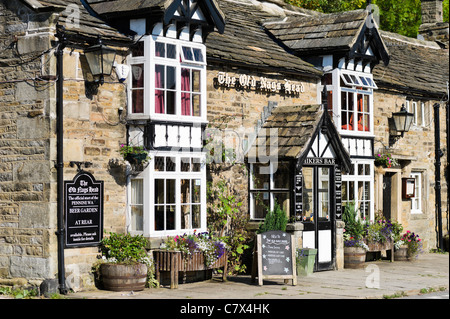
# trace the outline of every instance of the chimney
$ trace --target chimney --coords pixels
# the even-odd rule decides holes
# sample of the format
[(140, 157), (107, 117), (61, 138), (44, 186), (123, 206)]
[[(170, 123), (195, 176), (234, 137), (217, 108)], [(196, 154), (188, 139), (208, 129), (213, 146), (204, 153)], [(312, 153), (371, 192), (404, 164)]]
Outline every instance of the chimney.
[(443, 0), (422, 0), (421, 2), (422, 20), (422, 24), (427, 24), (434, 23), (443, 22)]
[(418, 38), (423, 39), (429, 41), (434, 41), (438, 43), (442, 48), (449, 49), (449, 22), (443, 22), (443, 0), (421, 0), (422, 16), (422, 23), (419, 28), (419, 33)]

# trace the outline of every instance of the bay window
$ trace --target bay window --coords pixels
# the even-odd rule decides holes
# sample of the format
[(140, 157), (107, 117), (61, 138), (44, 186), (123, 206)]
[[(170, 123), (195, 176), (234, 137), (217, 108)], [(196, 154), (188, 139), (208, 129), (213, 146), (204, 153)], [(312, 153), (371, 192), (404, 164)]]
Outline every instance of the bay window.
[(206, 53), (204, 44), (163, 37), (153, 36), (147, 36), (140, 41), (132, 51), (129, 62), (131, 68), (129, 94), (131, 105), (129, 112), (130, 118), (150, 118), (155, 119), (193, 122), (206, 122)]

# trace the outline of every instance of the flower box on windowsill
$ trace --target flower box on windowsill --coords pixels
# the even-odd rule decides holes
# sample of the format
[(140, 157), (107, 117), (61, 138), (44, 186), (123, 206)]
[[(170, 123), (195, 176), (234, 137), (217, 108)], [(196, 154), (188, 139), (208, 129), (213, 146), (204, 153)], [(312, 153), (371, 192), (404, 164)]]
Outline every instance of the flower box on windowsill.
[(178, 288), (178, 284), (179, 272), (198, 271), (202, 271), (210, 269), (223, 268), (223, 275), (222, 277), (223, 281), (227, 281), (227, 252), (226, 252), (212, 264), (208, 266), (206, 265), (204, 255), (202, 252), (196, 252), (189, 256), (189, 255), (184, 254), (180, 251), (168, 250), (153, 250), (154, 257), (156, 278), (161, 283), (161, 272), (166, 271), (170, 271), (170, 282), (171, 280), (170, 289)]

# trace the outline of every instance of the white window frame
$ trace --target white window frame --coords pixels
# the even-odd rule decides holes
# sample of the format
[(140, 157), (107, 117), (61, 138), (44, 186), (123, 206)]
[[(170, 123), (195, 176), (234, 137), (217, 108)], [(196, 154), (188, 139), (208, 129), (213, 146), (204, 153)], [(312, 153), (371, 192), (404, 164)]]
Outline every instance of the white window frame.
[[(128, 115), (129, 119), (150, 119), (167, 121), (167, 120), (179, 122), (198, 123), (207, 123), (207, 110), (206, 106), (207, 100), (206, 46), (201, 43), (188, 41), (160, 36), (151, 35), (142, 37), (140, 41), (144, 41), (144, 55), (138, 57), (128, 56), (128, 63), (131, 69), (132, 64), (144, 64), (144, 113), (132, 113), (132, 89), (131, 91), (132, 75), (130, 71), (128, 82), (128, 102), (129, 100)], [(155, 64), (175, 67), (176, 79), (176, 114), (160, 114), (155, 112)], [(200, 116), (188, 115), (182, 115), (181, 110), (181, 68), (195, 69), (200, 71)], [(156, 42), (160, 42), (175, 45), (176, 49), (176, 58), (174, 59), (159, 57), (155, 55)], [(200, 50), (204, 61), (200, 62), (197, 61), (187, 60), (183, 53), (182, 47), (191, 47), (189, 48)]]
[[(128, 230), (133, 234), (141, 234), (147, 237), (157, 238), (180, 235), (184, 233), (191, 234), (195, 231), (199, 232), (203, 232), (207, 231), (206, 189), (207, 185), (206, 180), (206, 175), (205, 154), (197, 152), (193, 153), (167, 152), (149, 152), (151, 159), (148, 166), (139, 176), (130, 178), (128, 185), (128, 199), (129, 197), (127, 220)], [(175, 229), (171, 230), (155, 230), (155, 179), (175, 179)], [(200, 228), (191, 228), (181, 229), (181, 179), (195, 179), (200, 180)], [(143, 189), (144, 195), (143, 231), (137, 231), (132, 229), (131, 220), (131, 179), (137, 179), (141, 177), (144, 181)], [(154, 170), (155, 161), (155, 157), (170, 157), (174, 158), (176, 167), (175, 171), (166, 171), (160, 172)], [(181, 158), (196, 158), (200, 164), (200, 172), (181, 172)]]
[[(266, 218), (255, 217), (255, 213), (254, 200), (255, 195), (263, 193), (268, 193), (269, 197), (269, 209), (272, 210), (274, 209), (275, 197), (275, 193), (287, 193), (291, 206), (292, 204), (292, 200), (291, 196), (290, 183), (288, 188), (275, 188), (274, 177), (274, 170), (276, 170), (278, 166), (278, 162), (274, 163), (270, 161), (269, 166), (270, 174), (268, 188), (255, 188), (253, 175), (254, 169), (254, 164), (267, 164), (265, 163), (250, 163), (249, 186), (249, 200), (250, 216), (251, 220), (263, 220)], [(284, 163), (291, 163), (288, 161), (281, 161)], [(290, 211), (285, 212), (290, 216)]]
[[(327, 91), (333, 91), (333, 102), (332, 100), (333, 107), (333, 118), (339, 133), (348, 136), (355, 136), (374, 137), (374, 111), (373, 90), (378, 88), (376, 85), (372, 74), (367, 72), (350, 70), (346, 69), (336, 68), (331, 71), (332, 77), (332, 85), (327, 85)], [(357, 108), (357, 94), (369, 95), (369, 102), (370, 106), (369, 111), (369, 131), (358, 131), (358, 125), (354, 125), (353, 130), (342, 129), (342, 117), (341, 92), (345, 92), (352, 93), (353, 101), (354, 118), (356, 118), (358, 113)], [(358, 79), (358, 84), (351, 83), (345, 79), (344, 75), (351, 75)], [(368, 82), (367, 78), (371, 81), (371, 85), (364, 85), (359, 78), (364, 77)], [(346, 85), (350, 85), (352, 87), (341, 87), (341, 79)], [(318, 96), (321, 96), (320, 91)]]
[(422, 199), (422, 172), (411, 172), (410, 177), (415, 179), (415, 196), (410, 198), (411, 200), (411, 214), (421, 214), (423, 213), (422, 204), (423, 204)]
[[(374, 210), (374, 160), (362, 160), (351, 160), (354, 166), (353, 175), (345, 174), (342, 175), (342, 183), (353, 182), (354, 184), (353, 190), (354, 192), (353, 197), (357, 208), (360, 215), (359, 207), (362, 200), (369, 203), (369, 220), (373, 221), (375, 217)], [(369, 183), (370, 200), (359, 198), (358, 187), (358, 183), (360, 182)], [(369, 165), (369, 175), (358, 175), (358, 165), (360, 164)], [(347, 201), (343, 198), (342, 198), (343, 203)]]

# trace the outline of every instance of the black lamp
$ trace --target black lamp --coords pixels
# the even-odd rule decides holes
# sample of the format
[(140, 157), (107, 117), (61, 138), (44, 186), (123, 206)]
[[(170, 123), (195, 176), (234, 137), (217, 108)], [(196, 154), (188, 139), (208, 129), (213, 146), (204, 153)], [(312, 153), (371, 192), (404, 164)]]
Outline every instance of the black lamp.
[(84, 50), (85, 56), (90, 69), (93, 76), (99, 79), (95, 82), (99, 82), (101, 86), (104, 82), (104, 76), (111, 74), (114, 63), (116, 52), (115, 50), (107, 46), (103, 45), (101, 40), (99, 37), (98, 44), (90, 47)]
[(392, 114), (393, 121), (396, 132), (401, 134), (399, 135), (403, 137), (404, 133), (409, 131), (412, 124), (414, 118), (414, 114), (407, 111), (404, 105), (402, 105), (401, 110), (398, 112)]

